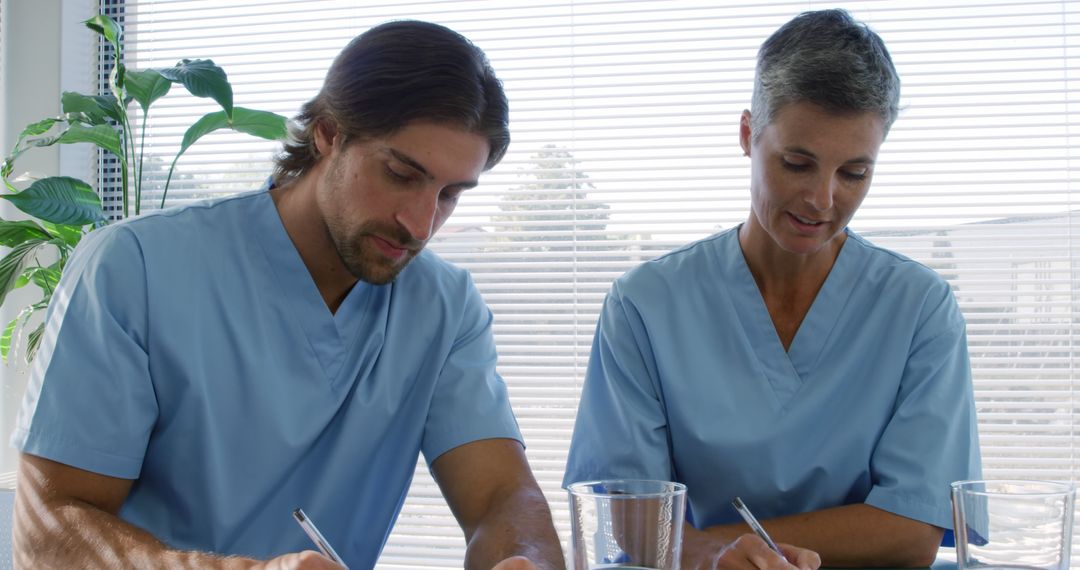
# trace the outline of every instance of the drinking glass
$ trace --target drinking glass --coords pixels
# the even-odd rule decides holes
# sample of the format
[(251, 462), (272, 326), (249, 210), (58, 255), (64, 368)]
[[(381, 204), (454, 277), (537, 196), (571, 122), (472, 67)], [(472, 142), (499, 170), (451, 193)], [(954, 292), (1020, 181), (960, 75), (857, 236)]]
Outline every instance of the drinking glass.
[(679, 570), (683, 525), (685, 518), (686, 486), (680, 483), (652, 480), (604, 480), (573, 483), (568, 486), (571, 515), (571, 552), (572, 566), (575, 570), (591, 570), (611, 568), (655, 570)]
[(957, 563), (960, 570), (983, 569), (1067, 570), (1069, 566), (1075, 495), (1073, 484), (1028, 480), (973, 480), (952, 483), (953, 516), (957, 551)]

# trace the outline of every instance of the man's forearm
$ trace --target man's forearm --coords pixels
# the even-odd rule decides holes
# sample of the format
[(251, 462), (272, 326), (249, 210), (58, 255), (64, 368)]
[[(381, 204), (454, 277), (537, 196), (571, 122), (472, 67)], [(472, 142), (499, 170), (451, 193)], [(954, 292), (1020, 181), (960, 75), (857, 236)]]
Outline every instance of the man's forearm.
[(205, 553), (172, 550), (145, 531), (91, 505), (73, 501), (63, 504), (21, 506), (17, 509), (14, 533), (14, 560), (16, 568), (35, 569), (62, 568), (143, 568), (164, 567), (187, 568), (208, 568), (226, 570), (248, 569), (261, 564), (256, 560), (218, 556)]
[(499, 506), (490, 512), (471, 535), (466, 552), (465, 568), (479, 570), (489, 570), (500, 561), (513, 556), (526, 556), (539, 568), (545, 570), (560, 570), (565, 568), (565, 562), (546, 500), (539, 489), (520, 488), (502, 501)]
[[(943, 532), (940, 528), (863, 504), (854, 504), (762, 521), (762, 525), (775, 541), (810, 549), (820, 553), (823, 566), (844, 567), (923, 567), (931, 565), (937, 552)], [(706, 529), (708, 533), (726, 543), (751, 530), (744, 524), (714, 526)]]

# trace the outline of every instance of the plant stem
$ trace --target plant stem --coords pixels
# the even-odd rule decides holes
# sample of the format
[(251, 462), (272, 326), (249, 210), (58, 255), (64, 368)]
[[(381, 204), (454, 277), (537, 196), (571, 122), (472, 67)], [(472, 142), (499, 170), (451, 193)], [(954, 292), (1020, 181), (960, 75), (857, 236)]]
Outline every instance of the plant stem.
[[(139, 157), (136, 153), (135, 149), (136, 143), (134, 139), (131, 135), (132, 131), (130, 118), (125, 107), (121, 107), (121, 115), (123, 119), (124, 137), (125, 144), (124, 147), (126, 163), (132, 166), (134, 177), (134, 190), (135, 214), (139, 214), (139, 194), (141, 190), (141, 176), (138, 167), (138, 161)], [(127, 181), (125, 176), (124, 194), (124, 199), (125, 203), (123, 217), (125, 218), (130, 215), (128, 208), (129, 195)], [(125, 174), (126, 176), (127, 172), (125, 168)]]
[(141, 196), (143, 188), (145, 150), (145, 143), (146, 125), (148, 117), (148, 109), (144, 109), (142, 113), (142, 123), (139, 136), (140, 139), (138, 157), (138, 166), (136, 172), (137, 182), (135, 192), (135, 214), (139, 215), (141, 208)]
[(161, 199), (160, 208), (164, 209), (168, 190), (172, 175), (179, 155), (173, 160), (173, 161), (168, 172), (164, 188)]

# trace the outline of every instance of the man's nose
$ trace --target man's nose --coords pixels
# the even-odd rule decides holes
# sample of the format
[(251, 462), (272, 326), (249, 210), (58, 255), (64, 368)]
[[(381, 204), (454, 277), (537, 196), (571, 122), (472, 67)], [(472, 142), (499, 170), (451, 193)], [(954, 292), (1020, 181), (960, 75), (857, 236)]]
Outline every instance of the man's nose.
[(436, 218), (438, 210), (438, 193), (425, 191), (408, 197), (406, 204), (398, 211), (397, 220), (408, 232), (414, 240), (425, 242), (429, 240), (434, 232)]

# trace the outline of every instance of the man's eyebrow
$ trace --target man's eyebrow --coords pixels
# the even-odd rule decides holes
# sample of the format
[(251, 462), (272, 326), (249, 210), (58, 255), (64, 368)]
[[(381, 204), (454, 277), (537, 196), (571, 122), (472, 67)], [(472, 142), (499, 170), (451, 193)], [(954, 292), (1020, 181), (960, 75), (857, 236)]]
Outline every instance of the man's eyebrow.
[(429, 180), (433, 180), (434, 178), (422, 164), (403, 153), (391, 147), (385, 147), (386, 152), (399, 161), (404, 163), (412, 168), (416, 170)]
[[(397, 160), (416, 170), (424, 176), (427, 180), (432, 181), (435, 179), (427, 170), (423, 165), (406, 154), (391, 147), (385, 147), (385, 151)], [(468, 189), (478, 185), (478, 180), (469, 180), (454, 183), (449, 185), (458, 187), (464, 189)]]

